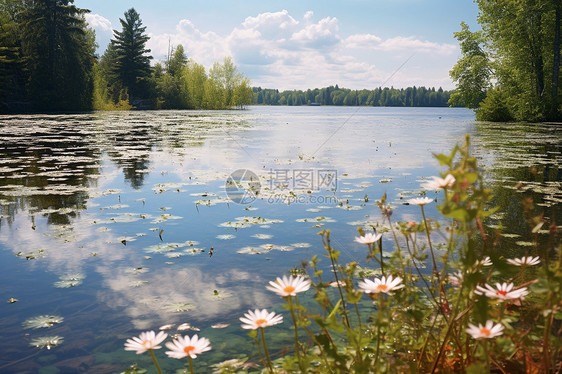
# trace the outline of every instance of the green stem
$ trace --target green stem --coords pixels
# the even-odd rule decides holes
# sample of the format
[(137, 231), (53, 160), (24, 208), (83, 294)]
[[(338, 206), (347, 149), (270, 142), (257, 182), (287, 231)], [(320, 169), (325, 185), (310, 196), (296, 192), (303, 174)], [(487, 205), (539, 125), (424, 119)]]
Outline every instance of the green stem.
[(437, 269), (437, 265), (435, 259), (431, 241), (430, 237), (430, 233), (427, 220), (425, 214), (423, 205), (420, 205), (421, 210), (423, 219), (424, 220), (425, 230), (427, 235), (428, 243), (430, 249), (431, 259), (432, 257), (433, 274), (438, 274)]
[(359, 329), (359, 333), (357, 336), (357, 356), (358, 362), (362, 363), (361, 343), (361, 338), (363, 330), (362, 327), (361, 321), (360, 314), (357, 304), (355, 303), (354, 305), (357, 316)]
[(490, 373), (490, 358), (488, 348), (488, 342), (489, 341), (486, 340), (482, 341), (483, 346), (485, 355), (486, 357), (486, 362), (487, 372)]
[[(390, 216), (387, 216), (387, 219), (392, 232), (396, 247), (396, 249), (398, 253), (401, 266), (404, 266), (404, 273), (406, 273), (406, 270), (403, 258), (401, 251), (401, 248), (396, 234), (394, 228), (390, 219)], [(381, 258), (382, 256), (382, 247), (381, 249)]]
[(333, 371), (329, 368), (331, 367), (329, 363), (328, 359), (322, 345), (318, 340), (315, 335), (314, 332), (310, 331), (306, 326), (304, 328), (307, 332), (310, 337), (315, 343), (319, 350), (321, 356), (324, 361), (325, 367), (331, 372)]
[(294, 309), (292, 298), (292, 296), (288, 295), (287, 299), (293, 322), (294, 328), (295, 350), (295, 355), (297, 359), (301, 372), (304, 372), (300, 355), (299, 343), (297, 322), (295, 314)]
[(445, 301), (448, 302), (447, 299), (444, 287), (441, 281), (440, 273), (437, 269), (437, 265), (435, 260), (434, 253), (430, 237), (430, 233), (427, 220), (425, 214), (423, 205), (420, 206), (425, 227), (429, 246), (432, 260), (433, 272), (435, 276), (438, 283), (438, 286), (436, 290), (439, 294), (439, 308), (442, 308), (443, 304), (443, 298), (445, 298)]
[(264, 330), (261, 326), (259, 329), (261, 333), (261, 338), (264, 351), (266, 357), (267, 365), (269, 369), (272, 374), (274, 373), (272, 364), (266, 344), (265, 339)]
[(154, 364), (158, 373), (158, 374), (162, 374), (162, 372), (159, 365), (157, 360), (154, 354), (152, 349), (150, 349), (148, 350), (150, 354)]
[(382, 293), (379, 293), (378, 298), (379, 303), (377, 313), (377, 340), (376, 349), (375, 360), (375, 364), (378, 368), (378, 362), (380, 349), (381, 331), (381, 320), (382, 320), (381, 316), (383, 304), (383, 297)]
[(194, 374), (193, 363), (192, 364), (192, 359), (190, 355), (188, 355), (188, 360), (190, 371), (191, 374)]
[(343, 320), (347, 328), (350, 328), (350, 324), (349, 319), (347, 313), (346, 303), (344, 298), (343, 293), (338, 275), (338, 267), (333, 255), (333, 250), (330, 244), (329, 233), (325, 237), (325, 246), (329, 254), (329, 257), (331, 261), (332, 267), (336, 281), (336, 282), (342, 303), (343, 313)]

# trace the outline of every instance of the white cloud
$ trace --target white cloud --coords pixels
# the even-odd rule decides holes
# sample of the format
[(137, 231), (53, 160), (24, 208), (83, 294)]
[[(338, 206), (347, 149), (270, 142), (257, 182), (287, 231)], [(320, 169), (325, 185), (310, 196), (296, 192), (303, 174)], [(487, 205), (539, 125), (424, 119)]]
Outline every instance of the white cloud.
[(345, 45), (351, 48), (363, 48), (374, 47), (378, 45), (382, 40), (381, 38), (371, 34), (355, 34), (350, 36), (345, 39)]
[(110, 21), (102, 16), (98, 14), (94, 14), (86, 13), (85, 15), (85, 19), (88, 24), (93, 28), (97, 30), (107, 31), (112, 32), (113, 29)]
[(291, 41), (301, 42), (308, 47), (319, 48), (332, 46), (340, 42), (340, 37), (337, 35), (338, 31), (338, 22), (336, 18), (327, 17), (315, 24), (311, 24), (299, 31), (294, 33), (291, 37)]
[(315, 21), (313, 11), (307, 11), (300, 20), (292, 17), (287, 10), (263, 13), (247, 18), (227, 34), (220, 35), (214, 32), (202, 32), (192, 20), (184, 19), (179, 22), (174, 33), (152, 35), (147, 46), (157, 61), (166, 58), (169, 46), (183, 45), (189, 57), (208, 68), (216, 61), (221, 61), (226, 56), (232, 56), (242, 73), (249, 77), (256, 86), (282, 89), (304, 89), (336, 84), (351, 88), (376, 88), (395, 72), (412, 53), (422, 53), (424, 58), (412, 59), (402, 69), (400, 74), (395, 74), (387, 84), (397, 87), (417, 85), (452, 87), (448, 72), (455, 61), (457, 47), (451, 44), (422, 40), (413, 36), (398, 36), (386, 38), (367, 33), (346, 35), (340, 30), (344, 27), (336, 17), (328, 17)]
[(215, 61), (222, 60), (223, 57), (231, 54), (227, 46), (223, 37), (213, 32), (202, 33), (190, 20), (182, 19), (176, 27), (176, 33), (170, 34), (149, 35), (150, 39), (147, 45), (156, 59), (164, 59), (167, 55), (169, 47), (181, 44), (184, 48), (188, 57), (192, 57), (197, 62), (209, 66)]
[(445, 43), (441, 44), (433, 42), (417, 40), (412, 37), (407, 37), (397, 36), (381, 42), (377, 48), (388, 51), (403, 50), (407, 50), (431, 53), (436, 53), (444, 55), (449, 55), (454, 53), (457, 47), (454, 45)]
[(253, 29), (259, 31), (264, 38), (267, 39), (274, 40), (284, 38), (296, 31), (299, 24), (292, 16), (291, 17), (286, 9), (280, 12), (268, 13), (262, 13), (255, 17), (247, 17), (241, 26), (246, 29)]

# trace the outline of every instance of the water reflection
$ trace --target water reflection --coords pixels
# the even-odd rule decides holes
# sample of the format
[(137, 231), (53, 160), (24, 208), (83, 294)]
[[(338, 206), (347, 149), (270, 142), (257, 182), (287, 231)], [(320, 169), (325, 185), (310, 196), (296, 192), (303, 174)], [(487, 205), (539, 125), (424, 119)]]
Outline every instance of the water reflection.
[[(500, 249), (505, 251), (506, 257), (520, 256), (532, 253), (534, 237), (523, 206), (532, 201), (536, 209), (533, 214), (541, 214), (548, 223), (556, 223), (562, 213), (562, 126), (551, 124), (519, 124), (515, 123), (503, 124), (479, 123), (475, 129), (474, 141), (476, 154), (482, 162), (485, 169), (486, 179), (494, 190), (494, 204), (501, 207), (501, 213), (495, 214), (490, 221), (491, 228), (500, 229), (504, 238), (499, 243)], [(548, 239), (549, 231), (546, 225), (539, 233), (539, 240), (544, 243)], [(559, 241), (559, 234), (552, 244)]]
[[(122, 370), (137, 358), (122, 350), (123, 341), (140, 330), (187, 322), (217, 339), (224, 351), (209, 353), (209, 360), (228, 357), (224, 354), (252, 348), (238, 327), (238, 316), (248, 308), (280, 308), (279, 299), (267, 293), (264, 284), (322, 251), (317, 234), (320, 228), (331, 228), (335, 246), (342, 251), (342, 261), (364, 261), (364, 248), (353, 241), (356, 225), (383, 224), (374, 201), (386, 192), (395, 209), (393, 220), (417, 220), (417, 211), (401, 204), (405, 199), (419, 194), (420, 179), (440, 172), (430, 153), (447, 152), (471, 132), (476, 155), (484, 162), (499, 204), (505, 206), (509, 214), (495, 216), (490, 225), (502, 225), (518, 236), (513, 242), (527, 240), (517, 197), (530, 193), (553, 217), (560, 214), (560, 128), (513, 125), (510, 129), (495, 125), (475, 124), (471, 111), (455, 109), (335, 108), (281, 108), (259, 107), (240, 112), (147, 112), (101, 113), (95, 115), (2, 117), (0, 124), (0, 264), (0, 280), (5, 286), (2, 297), (21, 300), (0, 309), (0, 326), (7, 338), (0, 342), (0, 351), (10, 353), (9, 360), (0, 363), (0, 372), (36, 371), (45, 365), (106, 373)], [(251, 169), (264, 179), (271, 170), (338, 170), (338, 191), (300, 191), (308, 200), (271, 203), (262, 195), (249, 206), (229, 203), (224, 192), (224, 182), (231, 172), (240, 168)], [(45, 331), (26, 331), (21, 324), (28, 318), (52, 313), (64, 317), (64, 322)], [(45, 356), (37, 353), (28, 341), (43, 334), (64, 335), (65, 342)], [(219, 333), (210, 327), (218, 322), (232, 325)], [(309, 199), (328, 196), (337, 200), (330, 204)], [(428, 215), (435, 217), (435, 206), (427, 206)], [(522, 193), (512, 187), (522, 181)], [(393, 246), (389, 238), (385, 248)]]

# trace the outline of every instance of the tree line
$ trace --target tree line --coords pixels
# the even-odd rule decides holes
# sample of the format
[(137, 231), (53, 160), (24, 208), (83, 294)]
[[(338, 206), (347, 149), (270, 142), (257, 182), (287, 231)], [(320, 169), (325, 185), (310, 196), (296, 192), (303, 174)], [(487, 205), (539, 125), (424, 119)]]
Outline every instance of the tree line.
[(300, 90), (286, 90), (281, 92), (275, 89), (262, 89), (261, 87), (253, 88), (252, 104), (277, 105), (284, 105), (295, 106), (317, 104), (321, 105), (352, 106), (382, 106), (405, 107), (439, 107), (448, 106), (448, 102), (450, 97), (450, 93), (440, 88), (411, 87), (399, 89), (386, 87), (369, 90), (365, 89), (359, 90), (352, 90), (335, 85), (319, 89), (317, 88), (304, 91)]
[(467, 24), (461, 22), (461, 30), (455, 34), (461, 48), (462, 56), (449, 73), (458, 86), (451, 96), (450, 104), (464, 106), (476, 109), (476, 119), (494, 121), (507, 121), (511, 120), (526, 121), (562, 120), (562, 95), (559, 89), (561, 42), (561, 14), (562, 2), (558, 0), (476, 0), (480, 11), (478, 21), (482, 29), (478, 31), (471, 31)]
[(221, 63), (217, 62), (206, 72), (205, 68), (186, 56), (183, 46), (170, 47), (170, 52), (165, 62), (151, 65), (152, 56), (146, 46), (149, 38), (138, 13), (132, 8), (125, 12), (124, 18), (120, 19), (121, 31), (115, 30), (109, 46), (101, 57), (96, 55), (95, 31), (87, 26), (84, 15), (90, 11), (75, 6), (73, 0), (0, 0), (0, 113), (13, 112), (65, 112), (88, 111), (94, 109), (109, 110), (130, 109), (134, 107), (141, 109), (226, 109), (251, 104), (252, 91), (249, 79), (240, 73), (230, 57), (226, 57)]

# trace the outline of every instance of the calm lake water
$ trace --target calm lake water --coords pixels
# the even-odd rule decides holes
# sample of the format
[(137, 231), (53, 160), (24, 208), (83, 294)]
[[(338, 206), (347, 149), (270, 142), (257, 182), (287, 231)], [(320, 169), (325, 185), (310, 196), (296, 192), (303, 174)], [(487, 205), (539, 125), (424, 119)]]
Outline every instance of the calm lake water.
[[(494, 215), (487, 225), (504, 228), (509, 245), (505, 245), (506, 256), (526, 251), (530, 238), (519, 206), (523, 197), (532, 195), (547, 217), (562, 217), (561, 169), (562, 127), (542, 124), (488, 124), (475, 122), (472, 110), (451, 108), (252, 107), (244, 111), (185, 111), (117, 112), (74, 115), (0, 117), (0, 325), (0, 373), (119, 373), (135, 362), (152, 371), (150, 357), (123, 351), (124, 340), (147, 330), (173, 323), (172, 335), (180, 324), (189, 323), (193, 329), (179, 332), (209, 337), (214, 349), (195, 359), (200, 368), (250, 352), (256, 362), (253, 342), (241, 328), (238, 318), (250, 308), (266, 308), (285, 314), (286, 322), (271, 329), (272, 351), (291, 346), (290, 318), (282, 307), (282, 299), (265, 289), (265, 284), (316, 255), (325, 255), (318, 232), (324, 228), (332, 230), (333, 246), (342, 253), (341, 262), (356, 261), (365, 266), (365, 246), (354, 242), (357, 226), (383, 225), (376, 202), (385, 192), (394, 208), (393, 220), (420, 220), (418, 209), (402, 204), (406, 199), (419, 196), (422, 179), (442, 172), (432, 153), (448, 152), (468, 134), (503, 213)], [(63, 342), (49, 350), (30, 346), (36, 338), (62, 336)], [(185, 362), (166, 358), (162, 350), (156, 352), (166, 373), (181, 369)], [(48, 315), (62, 318), (61, 323), (39, 328), (33, 318)], [(430, 217), (439, 218), (432, 203), (427, 210)], [(393, 247), (390, 237), (384, 237), (383, 245), (389, 250)], [(522, 189), (512, 187), (520, 182)]]

